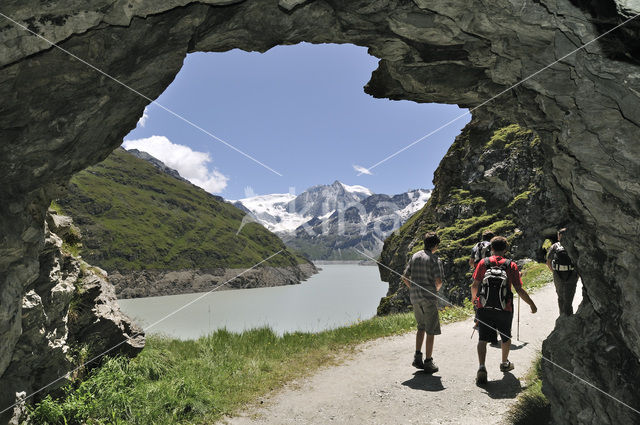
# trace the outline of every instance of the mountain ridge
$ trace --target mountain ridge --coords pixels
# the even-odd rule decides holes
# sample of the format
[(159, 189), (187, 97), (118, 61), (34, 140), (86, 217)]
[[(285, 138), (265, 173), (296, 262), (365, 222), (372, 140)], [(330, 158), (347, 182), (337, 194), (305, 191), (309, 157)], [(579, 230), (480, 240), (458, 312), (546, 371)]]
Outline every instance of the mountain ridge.
[(431, 195), (431, 190), (416, 189), (396, 195), (376, 194), (366, 187), (357, 185), (349, 186), (337, 180), (329, 185), (314, 185), (298, 195), (292, 193), (284, 194), (259, 195), (232, 201), (237, 207), (245, 211), (250, 211), (251, 217), (279, 235), (287, 245), (303, 253), (313, 260), (362, 260), (368, 258), (357, 251), (363, 251), (369, 256), (378, 256), (382, 249), (384, 239), (424, 206)]

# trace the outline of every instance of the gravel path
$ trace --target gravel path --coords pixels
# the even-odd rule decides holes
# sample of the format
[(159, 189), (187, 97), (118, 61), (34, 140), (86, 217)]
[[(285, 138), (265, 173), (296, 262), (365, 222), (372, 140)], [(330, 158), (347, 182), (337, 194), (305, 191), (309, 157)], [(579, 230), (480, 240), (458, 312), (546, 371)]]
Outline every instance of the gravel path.
[[(434, 360), (441, 370), (432, 376), (416, 370), (411, 365), (415, 341), (415, 333), (375, 340), (361, 345), (359, 350), (339, 365), (322, 369), (312, 376), (293, 383), (236, 417), (226, 419), (224, 423), (233, 425), (254, 424), (423, 424), (504, 424), (504, 414), (515, 401), (522, 387), (520, 380), (525, 376), (543, 341), (553, 328), (558, 314), (555, 290), (551, 284), (533, 294), (532, 298), (538, 307), (538, 313), (532, 315), (527, 304), (521, 301), (520, 328), (520, 341), (516, 341), (516, 318), (513, 327), (513, 344), (510, 359), (517, 367), (510, 373), (503, 374), (499, 371), (500, 349), (488, 347), (487, 364), (489, 382), (483, 389), (475, 385), (477, 362), (476, 348), (477, 332), (471, 341), (472, 319), (444, 326), (441, 335), (435, 339)], [(579, 285), (574, 305), (579, 305), (581, 290)]]

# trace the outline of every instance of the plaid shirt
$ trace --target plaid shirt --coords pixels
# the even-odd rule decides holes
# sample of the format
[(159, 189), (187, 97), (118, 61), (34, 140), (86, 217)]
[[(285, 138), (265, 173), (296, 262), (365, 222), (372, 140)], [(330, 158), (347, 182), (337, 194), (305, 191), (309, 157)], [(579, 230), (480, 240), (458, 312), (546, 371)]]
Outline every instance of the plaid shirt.
[(442, 279), (443, 273), (442, 264), (436, 253), (428, 253), (422, 250), (414, 254), (404, 270), (404, 276), (410, 280), (410, 284), (409, 293), (411, 302), (414, 303), (424, 300), (436, 300), (436, 288), (435, 283), (437, 278)]

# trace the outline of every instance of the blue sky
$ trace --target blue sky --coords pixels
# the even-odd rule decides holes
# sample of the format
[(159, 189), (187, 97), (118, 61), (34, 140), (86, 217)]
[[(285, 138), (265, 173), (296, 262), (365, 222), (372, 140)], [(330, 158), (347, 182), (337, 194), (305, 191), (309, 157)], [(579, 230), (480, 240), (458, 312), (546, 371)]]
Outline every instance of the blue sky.
[(313, 45), (304, 43), (294, 46), (279, 46), (263, 54), (236, 50), (223, 53), (198, 53), (189, 55), (176, 79), (156, 101), (222, 139), (280, 173), (279, 176), (154, 105), (147, 108), (143, 122), (125, 138), (125, 146), (146, 150), (175, 168), (195, 183), (228, 199), (243, 198), (248, 186), (257, 194), (284, 193), (294, 186), (297, 193), (315, 184), (330, 184), (336, 179), (351, 185), (363, 185), (378, 193), (394, 194), (417, 188), (431, 188), (434, 170), (459, 131), (471, 119), (468, 115), (395, 157), (373, 169), (371, 175), (357, 175), (354, 164), (367, 168), (465, 112), (454, 105), (423, 104), (374, 98), (364, 93), (363, 88), (377, 66), (377, 59), (368, 55), (365, 48), (349, 45)]

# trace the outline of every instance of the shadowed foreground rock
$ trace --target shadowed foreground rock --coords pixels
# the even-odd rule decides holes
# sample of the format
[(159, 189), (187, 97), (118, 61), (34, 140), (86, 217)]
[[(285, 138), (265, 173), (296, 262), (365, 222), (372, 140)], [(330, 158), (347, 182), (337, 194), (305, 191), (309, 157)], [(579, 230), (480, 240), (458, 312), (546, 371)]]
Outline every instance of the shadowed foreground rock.
[[(97, 365), (101, 360), (82, 365), (109, 349), (109, 355), (135, 356), (144, 346), (144, 332), (130, 321), (120, 310), (117, 304), (114, 288), (105, 278), (101, 271), (63, 252), (63, 240), (55, 234), (50, 232), (46, 225), (44, 247), (39, 258), (40, 270), (37, 279), (28, 286), (21, 306), (22, 332), (17, 341), (9, 364), (1, 378), (3, 389), (0, 393), (2, 410), (20, 399), (17, 395), (30, 395), (44, 387), (49, 386), (44, 393), (50, 392), (69, 382), (70, 378), (81, 375)], [(72, 224), (70, 218), (51, 213), (46, 220), (63, 235), (69, 235)], [(11, 410), (21, 411), (20, 407)], [(8, 387), (12, 391), (3, 391)]]
[[(544, 351), (565, 367), (635, 408), (640, 408), (640, 393), (634, 388), (640, 367), (640, 284), (640, 247), (636, 241), (640, 228), (640, 107), (639, 24), (635, 21), (570, 56), (564, 56), (640, 11), (636, 1), (503, 0), (325, 1), (227, 0), (191, 2), (187, 0), (126, 2), (94, 0), (78, 5), (60, 1), (41, 2), (9, 0), (3, 3), (3, 12), (149, 97), (156, 98), (175, 77), (187, 52), (240, 49), (262, 51), (279, 44), (336, 42), (363, 45), (382, 60), (365, 90), (376, 97), (476, 106), (560, 58), (559, 62), (482, 107), (484, 113), (532, 130), (539, 134), (545, 155), (544, 171), (549, 177), (549, 191), (566, 203), (571, 232), (567, 235), (568, 249), (577, 262), (590, 298), (570, 324), (560, 320)], [(56, 184), (63, 184), (74, 173), (105, 158), (135, 125), (148, 101), (4, 19), (0, 21), (0, 182), (0, 373), (7, 371), (21, 334), (21, 300), (39, 274), (39, 257), (44, 245), (44, 215)], [(637, 424), (640, 415), (570, 376), (545, 367), (546, 387), (557, 423)], [(579, 343), (571, 344), (578, 328), (583, 332)], [(600, 352), (602, 340), (615, 348)], [(3, 379), (1, 391), (14, 391)], [(386, 155), (389, 147), (371, 147)], [(425, 122), (425, 133), (435, 126)], [(571, 387), (571, 395), (558, 392)]]

